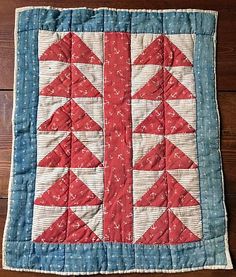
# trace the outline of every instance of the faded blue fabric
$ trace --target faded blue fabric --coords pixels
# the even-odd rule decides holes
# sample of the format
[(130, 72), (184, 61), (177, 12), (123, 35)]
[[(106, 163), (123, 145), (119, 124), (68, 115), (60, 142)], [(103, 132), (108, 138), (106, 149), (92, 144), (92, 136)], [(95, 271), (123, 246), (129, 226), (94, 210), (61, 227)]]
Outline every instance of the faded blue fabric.
[(120, 32), (143, 33), (167, 33), (171, 34), (176, 33), (189, 33), (207, 35), (213, 35), (215, 31), (215, 23), (216, 19), (215, 14), (211, 13), (191, 12), (150, 12), (136, 11), (132, 12), (126, 11), (102, 10), (82, 9), (62, 10), (37, 8), (21, 12), (19, 21), (18, 30), (23, 31), (36, 30), (65, 31), (83, 32), (81, 31), (91, 32), (108, 31), (106, 32), (116, 31)]
[[(20, 269), (29, 269), (60, 272), (107, 272), (137, 270), (163, 270), (203, 268), (209, 266), (222, 266), (222, 268), (229, 266), (226, 258), (227, 248), (225, 241), (226, 227), (224, 201), (222, 186), (221, 160), (219, 150), (219, 126), (215, 93), (214, 54), (214, 41), (216, 14), (200, 12), (150, 12), (79, 9), (75, 10), (58, 10), (38, 8), (19, 12), (17, 40), (17, 48), (16, 97), (14, 119), (14, 131), (15, 139), (13, 163), (13, 176), (10, 201), (9, 220), (6, 230), (5, 253), (5, 266)], [(203, 225), (203, 239), (199, 242), (174, 245), (150, 245), (107, 243), (85, 244), (52, 244), (32, 243), (31, 238), (37, 154), (36, 149), (36, 123), (39, 85), (38, 76), (39, 67), (38, 58), (38, 30), (65, 31), (113, 31), (137, 33), (189, 33), (196, 34), (194, 61), (194, 72), (196, 84), (197, 102), (197, 144), (200, 180), (202, 217)]]

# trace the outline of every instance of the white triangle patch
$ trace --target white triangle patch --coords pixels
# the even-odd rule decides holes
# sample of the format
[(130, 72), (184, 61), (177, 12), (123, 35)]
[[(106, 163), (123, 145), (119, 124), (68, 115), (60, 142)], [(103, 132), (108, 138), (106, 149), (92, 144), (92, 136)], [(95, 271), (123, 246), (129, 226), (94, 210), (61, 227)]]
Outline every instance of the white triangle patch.
[(95, 55), (99, 58), (102, 63), (103, 61), (103, 33), (101, 32), (74, 32), (77, 36), (81, 38), (82, 40)]
[(89, 188), (98, 198), (102, 200), (103, 198), (104, 187), (103, 180), (103, 168), (99, 167), (95, 167), (97, 168), (73, 168), (71, 169), (76, 176), (85, 184), (89, 187)]
[(136, 242), (155, 222), (165, 211), (167, 209), (164, 207), (134, 207), (134, 229), (133, 227), (134, 233), (134, 242)]
[(132, 99), (131, 105), (132, 109), (132, 122), (133, 130), (147, 117), (150, 113), (160, 105), (161, 101), (148, 100), (144, 99)]
[(149, 151), (163, 140), (164, 136), (160, 135), (151, 134), (141, 133), (133, 133), (133, 164), (134, 164), (141, 158), (146, 155)]
[(186, 56), (191, 63), (193, 63), (193, 55), (195, 38), (195, 34), (174, 34), (172, 35), (166, 35), (175, 46)]
[(86, 223), (91, 230), (102, 240), (103, 236), (103, 206), (101, 205), (97, 206), (81, 206), (71, 207), (71, 210), (82, 220)]
[(146, 33), (147, 34), (131, 34), (131, 60), (133, 64), (135, 60), (153, 41), (154, 41), (159, 35)]
[(174, 213), (185, 226), (193, 233), (200, 238), (202, 237), (202, 230), (201, 213), (200, 206), (190, 206), (186, 207), (181, 207), (171, 208), (171, 209)]
[(166, 67), (166, 68), (178, 81), (190, 91), (193, 95), (194, 96), (196, 95), (195, 88), (195, 82), (194, 77), (193, 68), (189, 66), (183, 67), (185, 66), (177, 66), (175, 67)]
[(47, 167), (39, 167), (38, 165), (36, 173), (35, 190), (35, 199), (42, 195), (45, 191), (49, 189), (56, 181), (68, 172), (68, 168), (61, 168), (57, 167), (53, 168)]
[(197, 200), (200, 201), (199, 184), (199, 179), (198, 170), (197, 168), (195, 169), (184, 169), (168, 170), (168, 171), (177, 181), (180, 184)]
[[(66, 207), (44, 206), (34, 205), (32, 233), (32, 240), (36, 239), (39, 236), (49, 227), (66, 211), (67, 207)], [(49, 216), (44, 216), (46, 215), (51, 215)]]
[(195, 129), (196, 129), (196, 100), (194, 99), (183, 99), (179, 100), (167, 100), (168, 104), (185, 120), (186, 120), (191, 127)]
[(175, 145), (186, 155), (194, 162), (197, 164), (198, 164), (197, 160), (196, 145), (196, 137), (195, 133), (183, 133), (179, 134), (176, 134), (166, 135), (166, 138), (172, 142)]
[(66, 63), (58, 61), (40, 61), (39, 64), (39, 91), (40, 91), (48, 85), (58, 77), (62, 71), (66, 69), (69, 65)]
[(99, 97), (82, 97), (78, 98), (73, 98), (73, 100), (90, 116), (102, 129), (103, 127), (103, 98)]
[(98, 158), (102, 163), (103, 161), (104, 155), (103, 150), (104, 146), (103, 137), (103, 132), (101, 131), (76, 131), (78, 132), (73, 132), (76, 137)]
[(38, 110), (37, 119), (37, 127), (38, 127), (44, 122), (51, 117), (56, 110), (64, 105), (68, 100), (68, 99), (64, 97), (50, 96), (39, 96)]
[(160, 177), (162, 175), (163, 171), (155, 171), (133, 170), (133, 200), (134, 204), (147, 192), (149, 188), (151, 188), (154, 184)]
[(37, 134), (37, 159), (38, 163), (49, 153), (54, 150), (54, 149), (62, 140), (68, 136), (70, 132), (65, 131), (49, 132), (42, 131), (38, 131)]
[(74, 64), (83, 74), (93, 85), (102, 95), (103, 93), (103, 65), (92, 64), (74, 63)]
[(53, 44), (57, 42), (63, 38), (69, 32), (59, 32), (49, 31), (39, 30), (38, 39), (39, 46), (38, 49), (38, 57), (40, 58), (43, 53)]
[(132, 81), (132, 90), (131, 92), (132, 96), (148, 82), (162, 67), (160, 66), (149, 64), (145, 65), (132, 65)]

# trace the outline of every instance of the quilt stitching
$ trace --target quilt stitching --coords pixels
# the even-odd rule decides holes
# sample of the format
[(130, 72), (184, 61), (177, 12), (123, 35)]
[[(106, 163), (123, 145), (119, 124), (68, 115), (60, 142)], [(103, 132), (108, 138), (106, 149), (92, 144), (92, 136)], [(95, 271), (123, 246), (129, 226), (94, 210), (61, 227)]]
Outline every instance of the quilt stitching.
[[(232, 268), (228, 249), (225, 207), (222, 196), (222, 175), (219, 155), (212, 149), (218, 149), (218, 127), (214, 77), (214, 56), (216, 13), (197, 10), (159, 11), (96, 9), (55, 9), (42, 7), (18, 10), (16, 38), (18, 39), (16, 81), (16, 93), (14, 119), (14, 148), (9, 207), (3, 246), (3, 267), (9, 269), (48, 272), (63, 274), (83, 274), (115, 272), (173, 272), (193, 270), (205, 268)], [(72, 125), (82, 128), (75, 120), (76, 116), (68, 121), (60, 117), (60, 128), (68, 130), (37, 131), (37, 143), (41, 148), (36, 162), (36, 120), (39, 126), (49, 119), (56, 110), (62, 107), (66, 114), (70, 113), (72, 104), (80, 107), (103, 129), (103, 114), (97, 111), (103, 111), (103, 101), (97, 102), (91, 101), (94, 97), (101, 100), (104, 95), (103, 86), (103, 71), (99, 70), (99, 64), (92, 65), (77, 63), (72, 71), (78, 69), (88, 79), (83, 84), (84, 92), (88, 93), (87, 87), (90, 81), (89, 103), (84, 97), (73, 96), (77, 101), (68, 103), (68, 91), (63, 88), (57, 78), (66, 68), (64, 61), (49, 61), (39, 62), (38, 58), (49, 46), (63, 35), (73, 33), (80, 35), (87, 34), (81, 38), (102, 61), (103, 48), (90, 43), (100, 41), (99, 35), (106, 32), (113, 33), (131, 33), (130, 45), (132, 66), (130, 86), (132, 102), (131, 107), (133, 155), (133, 168), (135, 163), (157, 146), (166, 165), (167, 142), (176, 146), (193, 161), (194, 169), (172, 169), (174, 163), (168, 159), (170, 169), (143, 170), (142, 168), (133, 169), (132, 188), (133, 235), (114, 237), (104, 237), (103, 221), (104, 191), (95, 179), (104, 185), (104, 174), (102, 165), (95, 168), (74, 168), (68, 173), (68, 167), (50, 167), (38, 166), (35, 176), (36, 165), (51, 151), (64, 140), (64, 146), (68, 146), (66, 139)], [(70, 230), (65, 229), (69, 235), (66, 243), (64, 232), (53, 236), (61, 239), (57, 242), (40, 242), (33, 241), (61, 216), (63, 226), (69, 215), (70, 221), (77, 220), (70, 211), (66, 212), (68, 198), (63, 196), (55, 208), (52, 198), (46, 201), (46, 206), (40, 204), (50, 186), (62, 177), (56, 187), (61, 187), (76, 176), (81, 179), (80, 186), (86, 185), (81, 191), (87, 194), (90, 189), (91, 206), (86, 206), (82, 198), (69, 200), (73, 212), (83, 216), (84, 226), (91, 233), (91, 229), (102, 242), (90, 242), (76, 230), (78, 241), (75, 241)], [(190, 59), (192, 66), (171, 66), (155, 65), (133, 65), (134, 57), (138, 51), (142, 52), (162, 33), (161, 42), (166, 37)], [(164, 108), (175, 110), (177, 118), (184, 118), (192, 130), (184, 128), (189, 131), (176, 135), (171, 134), (171, 129), (165, 134), (161, 128), (149, 128), (146, 134), (143, 129), (134, 130), (159, 106), (165, 117)], [(82, 131), (75, 131), (77, 139), (91, 151), (104, 166), (103, 156), (105, 139), (101, 131), (86, 131), (86, 136), (81, 136)], [(170, 221), (179, 226), (178, 218), (197, 235), (196, 240), (184, 242), (182, 238), (188, 238), (185, 230), (182, 237), (171, 231), (161, 237), (146, 235), (158, 217), (160, 222), (159, 230), (168, 228), (166, 223)], [(186, 194), (178, 185), (179, 183), (184, 189), (187, 183), (196, 189), (187, 189), (192, 197), (192, 201), (183, 200), (185, 207), (178, 207), (179, 203), (172, 199), (170, 187), (177, 187), (180, 194)], [(55, 79), (53, 86), (59, 86), (59, 94), (64, 91), (64, 96), (45, 96), (42, 106), (43, 89)], [(172, 89), (167, 85), (171, 80), (185, 98), (192, 94), (191, 98), (178, 100), (171, 98), (174, 94)], [(156, 91), (152, 83), (164, 80), (158, 87), (159, 95), (148, 95), (147, 90)], [(164, 86), (170, 92), (165, 100), (160, 97)], [(135, 36), (145, 37), (141, 51)], [(194, 38), (192, 46), (187, 48), (185, 43), (188, 36)], [(38, 40), (43, 33), (48, 38), (38, 47)], [(81, 94), (83, 90), (75, 84), (73, 89)], [(186, 218), (192, 218), (193, 225), (189, 227)], [(188, 50), (194, 47), (193, 60)], [(91, 142), (93, 138), (100, 142), (99, 146)], [(161, 194), (161, 199), (156, 201), (155, 193)], [(181, 38), (181, 45), (176, 41), (175, 36)], [(158, 120), (160, 127), (165, 126), (162, 120)], [(51, 93), (51, 85), (44, 92)], [(144, 86), (153, 77), (151, 85)], [(82, 81), (80, 74), (78, 79), (77, 83)], [(48, 139), (51, 143), (42, 145)], [(62, 77), (64, 83), (67, 72)], [(95, 107), (100, 107), (92, 115)], [(203, 210), (201, 219), (200, 204)], [(140, 88), (140, 94), (134, 95)], [(142, 216), (146, 221), (142, 225)], [(205, 120), (206, 114), (211, 119)], [(102, 151), (95, 150), (102, 146)], [(42, 220), (44, 214), (49, 215)], [(48, 182), (44, 183), (45, 175)], [(57, 139), (52, 138), (57, 133)], [(195, 108), (196, 114), (191, 113)], [(132, 243), (128, 242), (132, 236)], [(46, 222), (50, 218), (51, 222)]]

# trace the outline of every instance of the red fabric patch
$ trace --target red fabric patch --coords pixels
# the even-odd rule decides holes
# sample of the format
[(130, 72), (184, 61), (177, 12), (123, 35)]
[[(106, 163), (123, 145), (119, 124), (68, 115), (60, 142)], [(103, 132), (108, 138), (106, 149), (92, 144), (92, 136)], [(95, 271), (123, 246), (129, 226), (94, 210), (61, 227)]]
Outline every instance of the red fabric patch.
[(78, 131), (88, 131), (86, 130), (95, 131), (100, 131), (101, 127), (73, 100), (69, 100), (69, 101), (55, 111), (51, 117), (42, 124), (40, 126), (38, 129), (41, 131), (71, 131), (69, 130)]
[(105, 33), (105, 55), (104, 76), (105, 81), (104, 86), (104, 107), (105, 127), (104, 131), (105, 145), (104, 159), (105, 161), (104, 174), (104, 241), (127, 242), (132, 242), (132, 214), (133, 210), (132, 203), (132, 137), (131, 114), (131, 89), (130, 46), (130, 34), (126, 33)]
[(85, 43), (74, 33), (68, 33), (61, 39), (53, 44), (41, 55), (40, 60), (41, 61), (60, 61), (70, 63), (80, 63), (97, 64), (101, 64), (101, 61), (99, 59)]
[(39, 205), (48, 206), (62, 206), (60, 207), (66, 206), (70, 207), (70, 206), (93, 205), (98, 205), (103, 202), (89, 189), (87, 185), (85, 185), (70, 169), (65, 175), (60, 178), (46, 191), (39, 197), (35, 200), (35, 204)]
[(171, 210), (166, 210), (157, 220), (144, 234), (137, 242), (137, 243), (146, 244), (176, 244), (190, 242), (198, 241), (199, 239), (200, 238), (195, 235), (179, 220)]
[(42, 167), (65, 167), (80, 168), (82, 167), (87, 168), (91, 168), (99, 166), (102, 166), (101, 162), (94, 155), (84, 144), (77, 139), (73, 133), (71, 133), (63, 140), (47, 155), (40, 161), (38, 165)]
[(72, 65), (70, 66), (69, 66), (64, 70), (48, 85), (41, 90), (40, 95), (51, 96), (57, 96), (70, 98), (71, 97), (101, 97), (100, 93), (92, 84), (82, 73), (76, 66)]
[(137, 91), (133, 97), (133, 99), (137, 99), (158, 100), (182, 99), (189, 99), (194, 98), (193, 94), (182, 84), (166, 69), (161, 69), (140, 89)]
[(136, 204), (135, 206), (139, 207), (143, 206), (164, 207), (174, 207), (191, 206), (195, 206), (200, 204), (182, 185), (178, 183), (174, 177), (167, 172), (164, 172), (158, 180), (142, 197)]
[(134, 169), (141, 170), (150, 170), (154, 171), (156, 170), (158, 171), (166, 169), (168, 170), (175, 169), (185, 169), (196, 168), (197, 166), (189, 157), (167, 139), (165, 139), (160, 143), (158, 144), (153, 148), (143, 157), (136, 162)]
[(168, 66), (192, 66), (191, 62), (188, 59), (166, 36), (162, 35), (161, 35), (155, 39), (142, 53), (142, 54), (138, 56), (134, 62), (134, 64), (138, 65), (139, 64), (152, 64)]
[(164, 135), (179, 133), (191, 133), (195, 132), (195, 129), (185, 120), (166, 102), (162, 102), (162, 103), (158, 105), (159, 106), (135, 128), (135, 132), (138, 133), (147, 133), (160, 135)]
[(101, 241), (93, 231), (69, 208), (47, 229), (38, 237), (35, 240), (35, 242), (60, 243), (82, 243), (99, 242)]

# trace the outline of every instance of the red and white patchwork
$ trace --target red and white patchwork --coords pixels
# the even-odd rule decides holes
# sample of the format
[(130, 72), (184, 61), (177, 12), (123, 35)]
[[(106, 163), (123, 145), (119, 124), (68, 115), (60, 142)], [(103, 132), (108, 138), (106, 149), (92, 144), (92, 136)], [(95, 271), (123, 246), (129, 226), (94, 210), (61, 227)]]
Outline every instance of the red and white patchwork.
[(147, 34), (133, 34), (118, 32), (80, 32), (82, 33), (39, 31), (39, 83), (40, 87), (37, 122), (37, 169), (32, 238), (35, 242), (58, 243), (79, 243), (116, 242), (146, 244), (178, 244), (201, 240), (202, 231), (196, 137), (196, 104), (193, 69), (194, 35), (187, 34), (169, 35)]

